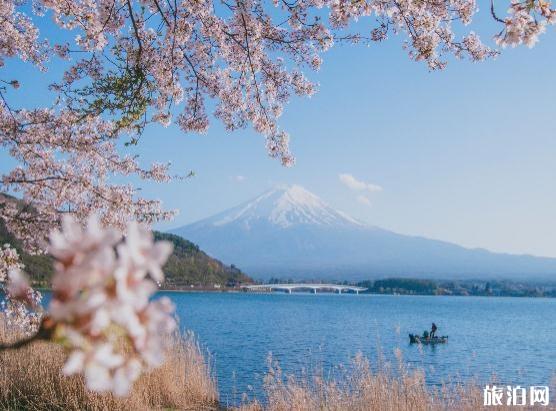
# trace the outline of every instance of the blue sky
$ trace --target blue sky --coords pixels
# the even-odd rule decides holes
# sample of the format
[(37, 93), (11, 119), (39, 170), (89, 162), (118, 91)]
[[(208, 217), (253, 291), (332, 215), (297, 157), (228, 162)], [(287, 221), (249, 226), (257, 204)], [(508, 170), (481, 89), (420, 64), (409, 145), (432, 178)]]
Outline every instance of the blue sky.
[[(175, 172), (195, 171), (196, 176), (189, 180), (162, 185), (142, 184), (144, 195), (162, 199), (168, 208), (178, 208), (182, 211), (174, 221), (160, 225), (161, 229), (179, 226), (216, 213), (253, 197), (277, 184), (300, 184), (333, 206), (369, 223), (399, 232), (450, 241), (466, 246), (515, 253), (526, 253), (556, 257), (556, 52), (556, 33), (549, 29), (534, 48), (507, 49), (495, 60), (483, 63), (451, 62), (444, 72), (429, 72), (424, 65), (410, 61), (396, 38), (370, 47), (340, 46), (325, 54), (322, 71), (308, 75), (320, 83), (319, 93), (309, 99), (293, 98), (279, 124), (292, 135), (291, 145), (298, 162), (293, 168), (284, 168), (276, 161), (266, 156), (263, 138), (250, 130), (228, 133), (215, 121), (206, 135), (185, 135), (176, 127), (148, 129), (137, 150), (145, 164), (151, 161), (172, 161)], [(55, 72), (42, 76), (31, 68), (13, 64), (7, 68), (22, 73), (19, 100), (32, 98), (36, 104), (47, 98), (35, 90), (44, 89)], [(367, 192), (368, 205), (358, 200), (359, 192), (350, 189), (338, 179), (341, 173), (350, 174), (359, 180), (381, 186), (383, 191)], [(13, 165), (4, 152), (0, 152), (0, 173)], [(492, 23), (478, 22), (488, 38), (496, 30)]]

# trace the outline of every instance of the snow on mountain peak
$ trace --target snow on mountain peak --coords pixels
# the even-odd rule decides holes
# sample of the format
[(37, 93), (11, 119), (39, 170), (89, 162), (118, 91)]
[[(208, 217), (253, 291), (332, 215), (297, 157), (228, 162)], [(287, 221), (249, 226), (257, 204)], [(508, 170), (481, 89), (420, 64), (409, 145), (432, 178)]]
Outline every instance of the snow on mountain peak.
[(236, 221), (248, 226), (257, 221), (265, 220), (272, 224), (285, 228), (300, 224), (339, 226), (353, 225), (362, 226), (362, 223), (331, 207), (315, 195), (299, 185), (279, 186), (261, 195), (253, 200), (220, 214), (213, 219), (212, 224), (219, 227)]

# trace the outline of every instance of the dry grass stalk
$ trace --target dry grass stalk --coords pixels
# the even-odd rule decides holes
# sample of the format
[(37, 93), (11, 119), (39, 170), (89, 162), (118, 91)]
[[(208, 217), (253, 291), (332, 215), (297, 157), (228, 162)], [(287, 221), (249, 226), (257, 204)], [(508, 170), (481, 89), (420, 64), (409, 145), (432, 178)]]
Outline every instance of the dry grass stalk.
[[(351, 366), (336, 378), (325, 378), (321, 369), (309, 377), (305, 376), (298, 378), (291, 376), (284, 376), (278, 364), (272, 362), (264, 383), (264, 400), (248, 402), (239, 407), (238, 411), (315, 411), (319, 410), (334, 411), (440, 411), (449, 410), (464, 411), (487, 410), (519, 410), (523, 407), (509, 406), (483, 407), (483, 388), (472, 382), (464, 384), (445, 384), (435, 389), (426, 385), (423, 371), (410, 372), (404, 367), (400, 354), (397, 373), (393, 373), (387, 366), (380, 366), (378, 371), (373, 372), (367, 359), (360, 354), (353, 359)], [(545, 407), (539, 406), (538, 409), (556, 409), (553, 407)]]
[[(216, 382), (212, 375), (195, 338), (190, 334), (172, 336), (165, 364), (140, 378), (136, 383), (129, 397), (125, 398), (117, 398), (110, 394), (95, 394), (87, 391), (82, 377), (64, 377), (60, 371), (64, 361), (63, 348), (53, 343), (35, 342), (21, 349), (0, 352), (0, 409), (15, 410), (126, 410), (169, 409), (191, 410), (216, 409), (218, 402)], [(0, 323), (0, 341), (5, 342), (14, 340), (17, 336)]]

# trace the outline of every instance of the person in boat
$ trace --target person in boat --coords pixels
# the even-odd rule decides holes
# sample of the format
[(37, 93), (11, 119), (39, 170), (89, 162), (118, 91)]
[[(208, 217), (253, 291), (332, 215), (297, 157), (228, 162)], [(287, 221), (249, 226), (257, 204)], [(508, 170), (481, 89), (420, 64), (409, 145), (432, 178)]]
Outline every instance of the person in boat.
[(429, 335), (429, 336), (431, 339), (435, 337), (436, 337), (436, 336), (435, 332), (436, 334), (437, 327), (435, 323), (433, 322), (431, 327), (431, 331)]

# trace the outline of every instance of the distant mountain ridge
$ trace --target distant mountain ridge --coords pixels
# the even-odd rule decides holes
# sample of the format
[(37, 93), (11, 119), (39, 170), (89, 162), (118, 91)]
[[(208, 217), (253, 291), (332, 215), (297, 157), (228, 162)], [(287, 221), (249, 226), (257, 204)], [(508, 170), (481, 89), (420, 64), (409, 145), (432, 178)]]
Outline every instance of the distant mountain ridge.
[(302, 187), (296, 185), (278, 187), (238, 206), (197, 222), (170, 231), (198, 243), (208, 254), (229, 264), (237, 264), (257, 278), (264, 279), (275, 277), (300, 279), (317, 278), (322, 279), (353, 280), (394, 276), (449, 279), (480, 278), (486, 277), (516, 279), (556, 279), (556, 259), (551, 258), (495, 253), (481, 249), (470, 249), (446, 242), (399, 234), (363, 223), (331, 207), (319, 198)]
[[(252, 279), (235, 266), (229, 266), (209, 256), (195, 244), (179, 236), (154, 231), (155, 240), (163, 240), (173, 242), (174, 250), (163, 269), (165, 276), (165, 281), (161, 288), (166, 289), (173, 289), (190, 288), (190, 286), (202, 286), (211, 287), (217, 284), (223, 286), (241, 283), (252, 283)], [(34, 286), (49, 288), (53, 271), (53, 259), (47, 255), (34, 256), (23, 251), (20, 242), (8, 231), (0, 218), (0, 246), (8, 242), (17, 249), (25, 266), (25, 271), (29, 274)], [(0, 197), (13, 201), (21, 201), (1, 193)]]

